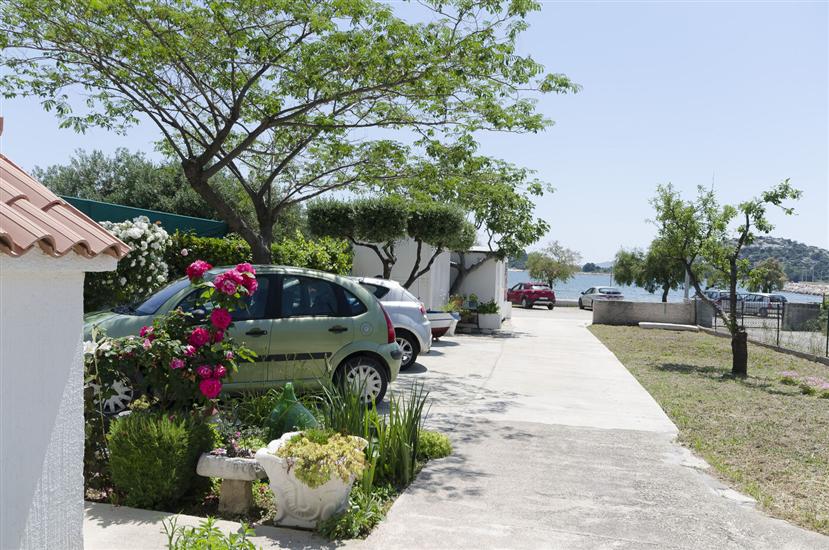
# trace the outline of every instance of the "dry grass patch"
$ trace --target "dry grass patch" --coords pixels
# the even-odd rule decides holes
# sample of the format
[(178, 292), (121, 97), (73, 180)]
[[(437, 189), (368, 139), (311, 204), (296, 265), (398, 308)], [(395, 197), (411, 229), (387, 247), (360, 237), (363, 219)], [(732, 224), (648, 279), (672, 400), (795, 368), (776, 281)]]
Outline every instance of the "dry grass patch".
[(829, 378), (829, 366), (801, 359), (749, 344), (749, 376), (746, 380), (730, 379), (731, 354), (730, 340), (701, 333), (682, 333), (625, 327), (594, 325), (590, 329), (621, 361), (658, 402), (678, 427), (680, 441), (706, 459), (721, 476), (739, 490), (751, 495), (771, 514), (824, 534), (829, 534), (829, 399), (803, 394), (799, 387), (781, 383), (781, 371), (796, 371), (800, 376)]

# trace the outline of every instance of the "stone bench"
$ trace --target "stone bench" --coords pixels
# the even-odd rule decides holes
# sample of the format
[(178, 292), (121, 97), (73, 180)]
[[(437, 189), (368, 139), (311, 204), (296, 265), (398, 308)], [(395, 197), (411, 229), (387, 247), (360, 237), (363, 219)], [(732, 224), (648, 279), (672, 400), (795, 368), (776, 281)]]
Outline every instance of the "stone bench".
[(231, 514), (242, 515), (247, 513), (253, 505), (252, 482), (267, 477), (265, 471), (254, 458), (244, 458), (220, 456), (203, 453), (200, 458), (197, 465), (197, 474), (202, 476), (222, 479), (219, 503), (219, 511)]

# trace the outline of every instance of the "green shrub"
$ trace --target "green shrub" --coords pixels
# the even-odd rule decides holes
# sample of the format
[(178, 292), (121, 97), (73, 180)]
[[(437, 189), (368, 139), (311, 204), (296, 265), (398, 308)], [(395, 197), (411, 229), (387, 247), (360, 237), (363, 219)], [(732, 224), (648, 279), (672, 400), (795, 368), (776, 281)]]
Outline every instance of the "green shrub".
[[(236, 236), (229, 236), (224, 238), (200, 237), (190, 233), (177, 232), (171, 237), (172, 243), (167, 250), (165, 258), (172, 274), (179, 275), (184, 273), (187, 266), (196, 259), (201, 259), (215, 266), (229, 266), (252, 261), (252, 253), (248, 243)], [(316, 269), (342, 275), (348, 274), (352, 266), (352, 253), (349, 245), (345, 240), (327, 237), (314, 240), (306, 239), (298, 230), (294, 237), (272, 244), (271, 251), (274, 264)]]
[(235, 409), (239, 420), (242, 424), (263, 427), (271, 413), (282, 393), (282, 389), (271, 388), (266, 391), (251, 391), (245, 392), (238, 398), (234, 402)]
[(172, 244), (167, 248), (166, 261), (173, 277), (183, 276), (187, 267), (198, 258), (216, 266), (228, 266), (251, 261), (252, 257), (251, 249), (247, 242), (238, 237), (230, 236), (224, 238), (200, 237), (190, 233), (175, 232), (171, 237)]
[(444, 434), (434, 431), (421, 430), (419, 437), (419, 441), (418, 458), (422, 460), (437, 459), (443, 458), (449, 456), (452, 452), (452, 446), (449, 438)]
[(378, 488), (368, 491), (359, 486), (355, 486), (350, 495), (348, 506), (344, 512), (319, 524), (317, 529), (319, 533), (330, 540), (338, 540), (360, 538), (365, 538), (384, 517), (392, 502), (393, 491), (389, 488)]
[(173, 506), (194, 486), (198, 476), (195, 472), (196, 464), (201, 453), (210, 451), (216, 442), (215, 433), (201, 418), (153, 413), (133, 413), (112, 422), (108, 436), (112, 481), (116, 489), (125, 494), (125, 505), (143, 508), (168, 508)]
[(499, 311), (499, 307), (494, 300), (491, 300), (487, 302), (480, 303), (477, 308), (477, 312), (480, 314), (497, 314)]
[(296, 231), (295, 238), (286, 239), (272, 245), (271, 250), (274, 264), (309, 268), (341, 275), (345, 275), (351, 272), (353, 258), (351, 249), (347, 241), (330, 237), (323, 237), (313, 240), (306, 239), (300, 231)]
[(162, 523), (168, 539), (167, 550), (256, 550), (255, 544), (247, 538), (255, 535), (255, 532), (244, 522), (238, 532), (225, 535), (215, 524), (215, 518), (208, 517), (200, 523), (198, 527), (192, 527), (178, 526), (175, 518), (171, 520), (164, 519)]

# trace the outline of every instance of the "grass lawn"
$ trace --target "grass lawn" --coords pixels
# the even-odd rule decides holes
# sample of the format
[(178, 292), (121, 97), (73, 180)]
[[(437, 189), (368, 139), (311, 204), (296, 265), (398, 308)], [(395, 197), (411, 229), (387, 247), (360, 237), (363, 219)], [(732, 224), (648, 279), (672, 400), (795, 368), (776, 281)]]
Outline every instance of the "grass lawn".
[(799, 387), (781, 383), (780, 371), (794, 371), (803, 376), (817, 376), (829, 381), (829, 366), (801, 359), (749, 344), (749, 377), (743, 381), (729, 378), (731, 362), (730, 340), (702, 333), (684, 333), (594, 324), (590, 329), (620, 360), (657, 401), (678, 427), (680, 441), (708, 461), (723, 479), (739, 490), (752, 496), (771, 514), (818, 532), (829, 534), (829, 399), (802, 394)]

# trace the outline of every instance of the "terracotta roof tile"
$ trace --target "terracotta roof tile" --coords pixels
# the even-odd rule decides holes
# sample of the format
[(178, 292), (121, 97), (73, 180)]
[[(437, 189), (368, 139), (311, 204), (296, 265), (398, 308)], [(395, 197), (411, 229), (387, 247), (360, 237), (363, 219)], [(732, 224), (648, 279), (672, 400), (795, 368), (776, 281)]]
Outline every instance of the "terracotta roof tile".
[(51, 256), (62, 256), (71, 251), (88, 258), (104, 254), (120, 259), (130, 251), (129, 247), (75, 208), (58, 197), (4, 156), (0, 154), (0, 252), (15, 256), (21, 256), (36, 246)]

